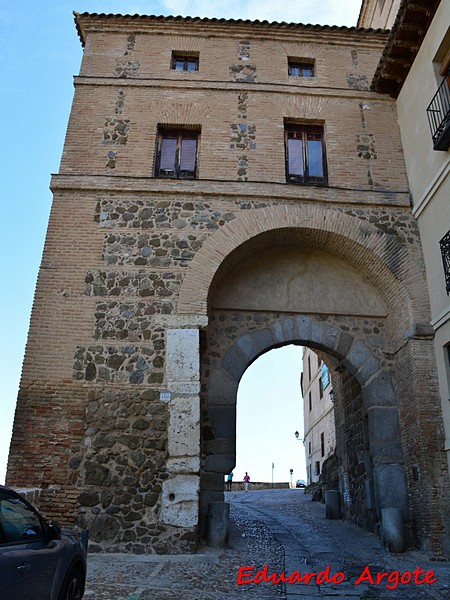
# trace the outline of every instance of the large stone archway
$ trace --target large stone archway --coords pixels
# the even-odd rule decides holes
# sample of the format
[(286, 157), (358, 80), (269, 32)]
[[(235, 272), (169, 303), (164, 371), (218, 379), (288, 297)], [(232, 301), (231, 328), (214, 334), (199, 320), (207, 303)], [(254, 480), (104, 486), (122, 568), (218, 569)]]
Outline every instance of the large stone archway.
[(368, 436), (372, 468), (367, 474), (367, 490), (374, 489), (374, 498), (367, 498), (368, 504), (373, 502), (379, 519), (384, 508), (401, 508), (405, 522), (409, 521), (408, 497), (396, 394), (390, 373), (381, 366), (370, 345), (345, 332), (342, 328), (331, 325), (314, 316), (298, 315), (284, 318), (274, 317), (268, 326), (256, 327), (239, 336), (215, 365), (208, 370), (204, 409), (207, 416), (203, 421), (203, 442), (202, 447), (204, 462), (201, 484), (201, 516), (204, 524), (209, 502), (221, 500), (224, 474), (234, 469), (236, 456), (236, 406), (237, 392), (240, 380), (247, 367), (263, 353), (273, 348), (292, 343), (309, 346), (326, 353), (351, 374), (361, 386), (362, 396), (362, 416), (368, 420)]
[[(260, 354), (287, 343), (304, 344), (326, 353), (347, 370), (361, 388), (363, 413), (367, 419), (368, 442), (373, 469), (367, 490), (374, 488), (373, 502), (379, 519), (384, 508), (401, 508), (412, 541), (424, 547), (436, 547), (444, 529), (446, 491), (442, 485), (440, 498), (432, 493), (431, 485), (444, 457), (434, 449), (442, 448), (440, 427), (431, 430), (427, 425), (432, 417), (436, 423), (441, 421), (435, 382), (423, 373), (433, 371), (433, 354), (428, 323), (429, 315), (420, 247), (414, 244), (409, 247), (371, 223), (341, 210), (322, 205), (276, 206), (241, 215), (209, 238), (193, 259), (180, 290), (178, 313), (185, 320), (204, 319), (205, 333), (201, 349), (202, 419), (200, 525), (204, 535), (207, 503), (222, 498), (223, 474), (233, 468), (235, 456), (235, 411), (237, 386), (244, 371)], [(285, 301), (271, 301), (276, 295), (266, 294), (262, 302), (257, 291), (265, 288), (264, 277), (279, 289), (300, 289), (306, 269), (297, 278), (294, 288), (283, 283), (290, 276), (278, 260), (278, 249), (281, 257), (291, 256), (291, 263), (300, 264), (307, 255), (316, 266), (317, 279), (324, 277), (327, 283), (319, 294), (337, 294), (333, 307), (305, 305), (298, 294)], [(355, 285), (367, 286), (367, 293), (379, 299), (368, 310), (345, 302), (338, 277), (334, 281), (319, 259), (320, 252), (336, 268), (352, 270)], [(265, 255), (272, 256), (272, 263), (259, 264)], [(314, 289), (314, 277), (307, 281)], [(254, 301), (242, 300), (250, 295)], [(426, 392), (426, 403), (420, 400)]]

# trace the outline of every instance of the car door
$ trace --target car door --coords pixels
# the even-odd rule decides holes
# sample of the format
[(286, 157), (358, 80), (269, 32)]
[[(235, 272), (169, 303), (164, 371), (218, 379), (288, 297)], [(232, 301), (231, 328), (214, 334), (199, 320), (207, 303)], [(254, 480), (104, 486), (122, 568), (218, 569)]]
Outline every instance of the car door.
[(0, 490), (0, 588), (4, 597), (13, 600), (50, 600), (52, 584), (59, 554), (58, 540), (46, 541), (45, 524), (37, 512), (29, 505), (16, 496), (11, 494), (7, 491)]

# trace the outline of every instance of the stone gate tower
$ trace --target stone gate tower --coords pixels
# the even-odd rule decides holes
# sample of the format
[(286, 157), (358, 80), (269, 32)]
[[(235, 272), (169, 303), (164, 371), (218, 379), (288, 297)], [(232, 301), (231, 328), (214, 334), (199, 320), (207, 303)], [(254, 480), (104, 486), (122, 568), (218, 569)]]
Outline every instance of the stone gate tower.
[(333, 370), (341, 500), (344, 517), (389, 537), (384, 523), (389, 510), (401, 516), (397, 534), (408, 542), (438, 550), (445, 536), (448, 485), (423, 263), (416, 221), (411, 217), (409, 193), (393, 100), (368, 90), (387, 36), (384, 31), (278, 23), (189, 18), (90, 14), (74, 15), (84, 52), (59, 173), (52, 177), (53, 205), (35, 299), (8, 466), (7, 484), (39, 489), (39, 505), (48, 515), (89, 528), (95, 548), (156, 553), (193, 550), (198, 540), (207, 536), (208, 503), (223, 500), (223, 475), (234, 467), (236, 391), (244, 370), (263, 352), (290, 343), (308, 346), (323, 354)]

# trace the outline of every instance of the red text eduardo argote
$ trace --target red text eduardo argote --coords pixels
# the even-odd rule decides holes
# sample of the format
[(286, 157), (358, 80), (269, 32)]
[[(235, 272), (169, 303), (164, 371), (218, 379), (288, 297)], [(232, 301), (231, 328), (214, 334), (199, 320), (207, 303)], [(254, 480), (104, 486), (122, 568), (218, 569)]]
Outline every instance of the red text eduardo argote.
[[(306, 572), (294, 571), (288, 575), (285, 571), (278, 574), (274, 572), (270, 574), (268, 564), (260, 570), (256, 570), (254, 566), (243, 566), (238, 569), (237, 585), (255, 584), (257, 585), (264, 582), (274, 584), (285, 583), (292, 584), (296, 583), (313, 584), (321, 585), (326, 583), (341, 584), (346, 578), (345, 574), (340, 571), (333, 574), (329, 565), (324, 570), (316, 572)], [(394, 590), (400, 585), (406, 585), (410, 584), (415, 585), (429, 585), (435, 583), (437, 579), (433, 570), (428, 571), (423, 569), (419, 566), (413, 571), (404, 571), (402, 572), (395, 570), (385, 572), (377, 570), (373, 573), (371, 567), (366, 566), (354, 582), (355, 587), (363, 583), (374, 585), (384, 585), (387, 589)]]

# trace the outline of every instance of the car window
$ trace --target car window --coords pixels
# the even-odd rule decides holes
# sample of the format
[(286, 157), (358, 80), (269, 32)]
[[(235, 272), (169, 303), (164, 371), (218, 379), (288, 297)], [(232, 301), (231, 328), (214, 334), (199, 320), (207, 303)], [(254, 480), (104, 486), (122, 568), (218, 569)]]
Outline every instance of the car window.
[(0, 491), (0, 524), (3, 534), (2, 538), (6, 544), (39, 541), (44, 538), (44, 534), (41, 521), (37, 513), (22, 500), (6, 492)]

